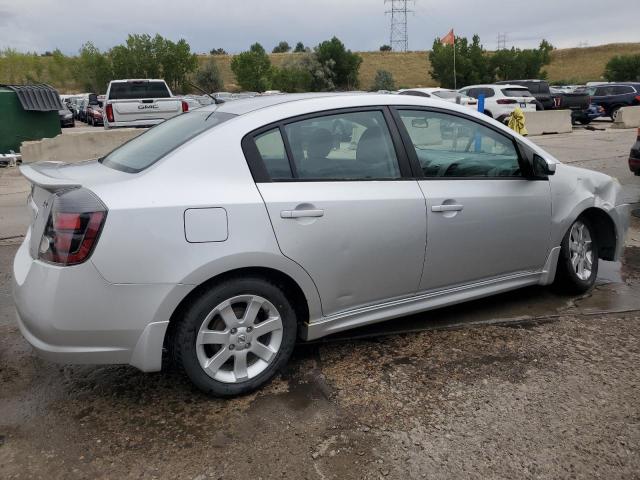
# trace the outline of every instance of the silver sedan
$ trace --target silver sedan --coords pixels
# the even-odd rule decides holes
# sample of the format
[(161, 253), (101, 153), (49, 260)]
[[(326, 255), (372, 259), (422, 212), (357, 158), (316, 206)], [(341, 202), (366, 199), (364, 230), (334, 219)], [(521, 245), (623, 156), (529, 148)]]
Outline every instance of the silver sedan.
[(148, 372), (160, 370), (163, 348), (197, 386), (210, 394), (226, 396), (247, 392), (267, 382), (289, 358), (297, 338), (315, 339), (340, 331), (530, 285), (550, 285), (577, 294), (593, 287), (600, 259), (616, 260), (622, 252), (630, 207), (619, 200), (621, 189), (617, 181), (603, 174), (564, 165), (537, 146), (484, 115), (445, 101), (409, 96), (365, 94), (311, 94), (260, 97), (201, 108), (162, 123), (100, 159), (79, 164), (42, 163), (20, 167), (33, 186), (29, 202), (34, 218), (14, 261), (14, 292), (20, 330), (37, 352), (47, 359), (68, 363), (126, 363)]

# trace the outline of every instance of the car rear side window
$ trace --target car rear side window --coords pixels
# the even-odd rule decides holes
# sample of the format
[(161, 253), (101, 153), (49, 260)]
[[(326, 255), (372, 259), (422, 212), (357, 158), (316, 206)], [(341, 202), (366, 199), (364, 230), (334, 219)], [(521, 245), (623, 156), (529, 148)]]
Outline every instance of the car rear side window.
[(390, 133), (382, 112), (377, 110), (343, 113), (315, 117), (285, 125), (284, 129), (294, 162), (297, 178), (311, 180), (349, 180), (392, 179), (401, 178), (400, 168)]
[(424, 177), (475, 177), (479, 178), (512, 177), (521, 178), (519, 163), (519, 156), (513, 141), (506, 136), (477, 122), (460, 117), (443, 113), (419, 110), (399, 110), (399, 115), (415, 149)]
[(171, 94), (165, 82), (161, 81), (129, 81), (125, 82), (115, 82), (111, 83), (109, 91), (109, 99), (117, 100), (128, 99), (159, 98), (170, 98)]
[(613, 94), (618, 95), (624, 94), (635, 93), (635, 90), (630, 86), (614, 86), (613, 89)]
[(276, 180), (290, 179), (293, 178), (291, 169), (279, 128), (275, 128), (255, 137), (255, 144), (262, 161), (271, 179)]
[(99, 161), (106, 166), (129, 173), (137, 173), (147, 168), (169, 153), (196, 136), (236, 116), (234, 114), (212, 111), (196, 111), (179, 115), (152, 128), (119, 147), (104, 157)]

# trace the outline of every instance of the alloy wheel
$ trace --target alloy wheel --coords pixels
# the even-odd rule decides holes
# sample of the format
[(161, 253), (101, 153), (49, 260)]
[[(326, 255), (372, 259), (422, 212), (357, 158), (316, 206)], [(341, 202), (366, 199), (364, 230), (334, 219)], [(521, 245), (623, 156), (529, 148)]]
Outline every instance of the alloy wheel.
[(578, 220), (572, 226), (570, 231), (569, 240), (570, 260), (574, 271), (579, 279), (585, 281), (589, 279), (591, 275), (594, 261), (591, 235), (588, 227), (582, 222)]
[(195, 347), (200, 365), (209, 376), (218, 381), (226, 383), (238, 383), (254, 378), (265, 370), (275, 359), (282, 343), (283, 333), (283, 325), (281, 316), (275, 306), (265, 298), (255, 295), (238, 295), (220, 303), (206, 316), (199, 329)]

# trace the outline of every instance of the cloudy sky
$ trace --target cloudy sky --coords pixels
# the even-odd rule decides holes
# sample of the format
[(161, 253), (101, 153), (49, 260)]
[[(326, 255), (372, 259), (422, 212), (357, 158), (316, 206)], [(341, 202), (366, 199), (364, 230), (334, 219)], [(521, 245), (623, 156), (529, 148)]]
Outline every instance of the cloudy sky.
[[(157, 33), (174, 40), (185, 38), (197, 53), (220, 47), (232, 53), (244, 50), (256, 40), (270, 50), (281, 39), (293, 44), (299, 41), (312, 46), (336, 34), (351, 50), (376, 50), (380, 45), (389, 41), (389, 17), (385, 15), (386, 6), (383, 0), (67, 0), (0, 0), (0, 48), (12, 47), (22, 51), (44, 51), (59, 48), (67, 54), (76, 53), (83, 42), (90, 40), (102, 50), (122, 42), (128, 33)], [(434, 38), (446, 34), (449, 28), (455, 28), (456, 35), (469, 36), (478, 32), (486, 48), (495, 50), (498, 32), (507, 33), (507, 46), (534, 47), (544, 37), (557, 47), (575, 47), (582, 43), (593, 45), (616, 42), (640, 42), (638, 16), (640, 0), (618, 0), (614, 4), (600, 0), (416, 0), (411, 7), (415, 12), (409, 16), (409, 47), (413, 50), (429, 49)]]

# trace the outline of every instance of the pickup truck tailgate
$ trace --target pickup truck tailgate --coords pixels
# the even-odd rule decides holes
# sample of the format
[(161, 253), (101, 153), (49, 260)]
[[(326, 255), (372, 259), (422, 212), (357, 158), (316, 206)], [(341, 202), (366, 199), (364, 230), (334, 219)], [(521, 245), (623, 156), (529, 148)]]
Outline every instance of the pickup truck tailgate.
[(121, 100), (111, 101), (115, 122), (125, 122), (130, 120), (149, 119), (168, 119), (180, 113), (182, 106), (180, 100), (172, 98), (164, 99), (143, 99)]

